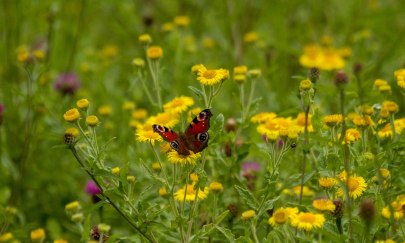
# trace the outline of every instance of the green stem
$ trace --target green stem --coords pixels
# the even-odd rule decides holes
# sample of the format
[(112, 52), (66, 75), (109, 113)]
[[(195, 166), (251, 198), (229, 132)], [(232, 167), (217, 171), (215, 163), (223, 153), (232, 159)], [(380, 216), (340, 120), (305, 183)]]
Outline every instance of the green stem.
[(251, 220), (251, 229), (253, 237), (255, 243), (259, 243), (259, 241), (257, 237), (256, 228), (254, 224), (253, 220)]
[(345, 100), (345, 96), (343, 87), (339, 87), (340, 95), (340, 108), (342, 116), (342, 130), (341, 134), (340, 143), (343, 144), (344, 167), (347, 174), (346, 187), (344, 191), (345, 193), (347, 207), (348, 219), (348, 224), (349, 242), (353, 242), (352, 221), (351, 199), (349, 193), (348, 186), (350, 175), (350, 155), (349, 148), (347, 142), (345, 142), (345, 136), (347, 128), (346, 126), (345, 117), (345, 111), (344, 106)]
[(306, 167), (307, 155), (309, 152), (309, 147), (308, 149), (309, 141), (308, 124), (308, 120), (310, 108), (309, 104), (305, 109), (305, 119), (304, 134), (304, 138), (303, 159), (301, 172), (302, 174), (301, 181), (301, 185), (299, 198), (299, 202), (300, 204), (302, 203), (303, 191), (304, 184), (305, 174)]
[(154, 105), (157, 105), (155, 101), (154, 101), (152, 96), (145, 82), (145, 79), (140, 70), (138, 70), (138, 76), (141, 82), (143, 88), (145, 92), (150, 103)]
[(147, 240), (150, 242), (156, 242), (153, 240), (147, 235), (142, 231), (138, 227), (115, 203), (115, 202), (110, 199), (104, 192), (103, 188), (93, 174), (85, 167), (83, 162), (79, 155), (78, 154), (74, 146), (75, 145), (72, 145), (69, 147), (77, 161), (78, 161), (81, 167), (82, 167), (95, 183), (97, 186), (101, 191), (101, 196), (106, 199), (106, 200), (131, 226), (133, 228), (139, 233)]

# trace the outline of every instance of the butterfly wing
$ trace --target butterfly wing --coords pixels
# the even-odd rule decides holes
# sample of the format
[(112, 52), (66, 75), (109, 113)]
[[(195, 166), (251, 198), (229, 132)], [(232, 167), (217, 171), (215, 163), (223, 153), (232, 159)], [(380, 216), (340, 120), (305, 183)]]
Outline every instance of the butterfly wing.
[(169, 142), (172, 149), (176, 150), (179, 154), (188, 155), (189, 153), (186, 144), (184, 140), (184, 135), (178, 134), (172, 130), (166, 127), (159, 125), (156, 124), (152, 125), (154, 132), (158, 133), (165, 141)]
[(187, 145), (189, 148), (189, 150), (191, 150), (195, 153), (200, 152), (207, 147), (208, 143), (209, 137), (208, 131), (210, 127), (210, 119), (212, 115), (211, 111), (208, 109), (204, 109), (206, 110), (201, 111), (193, 120), (188, 127), (185, 133), (185, 135), (187, 139)]

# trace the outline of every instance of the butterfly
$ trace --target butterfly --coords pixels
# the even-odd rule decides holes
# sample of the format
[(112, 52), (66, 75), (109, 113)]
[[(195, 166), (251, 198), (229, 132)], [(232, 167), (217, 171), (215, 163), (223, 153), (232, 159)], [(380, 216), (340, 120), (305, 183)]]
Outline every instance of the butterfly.
[(166, 127), (156, 124), (152, 125), (154, 132), (158, 133), (165, 141), (169, 142), (172, 149), (176, 150), (179, 154), (184, 155), (189, 155), (191, 151), (195, 153), (200, 152), (208, 146), (209, 135), (207, 131), (210, 127), (210, 119), (212, 115), (211, 111), (209, 109), (205, 109), (198, 114), (192, 121), (184, 133), (177, 133), (170, 129)]

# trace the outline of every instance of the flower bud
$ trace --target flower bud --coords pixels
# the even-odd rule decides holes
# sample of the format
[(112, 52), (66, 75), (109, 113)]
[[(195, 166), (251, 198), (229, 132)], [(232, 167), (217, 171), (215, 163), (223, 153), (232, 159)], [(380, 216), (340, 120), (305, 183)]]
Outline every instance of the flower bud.
[(342, 70), (341, 70), (337, 72), (335, 76), (335, 85), (340, 86), (338, 85), (343, 85), (348, 83), (348, 77), (346, 73)]
[(335, 210), (330, 213), (335, 217), (340, 218), (343, 216), (344, 210), (344, 205), (343, 201), (339, 199), (335, 199), (334, 201), (333, 199), (333, 202), (335, 206)]
[(309, 71), (309, 78), (312, 83), (316, 83), (317, 79), (318, 80), (320, 76), (320, 70), (318, 68), (314, 67), (313, 69), (312, 67)]
[(76, 223), (79, 223), (83, 221), (84, 217), (82, 213), (75, 213), (77, 214), (73, 214), (71, 217), (71, 220)]
[(369, 199), (365, 199), (360, 203), (359, 215), (363, 220), (365, 223), (365, 224), (369, 226), (372, 222), (375, 216), (375, 207), (373, 201)]
[(89, 101), (86, 99), (81, 99), (76, 102), (77, 107), (83, 110), (87, 110), (87, 109), (89, 106)]
[(256, 214), (254, 210), (248, 210), (242, 213), (242, 218), (246, 220), (248, 220), (256, 216)]

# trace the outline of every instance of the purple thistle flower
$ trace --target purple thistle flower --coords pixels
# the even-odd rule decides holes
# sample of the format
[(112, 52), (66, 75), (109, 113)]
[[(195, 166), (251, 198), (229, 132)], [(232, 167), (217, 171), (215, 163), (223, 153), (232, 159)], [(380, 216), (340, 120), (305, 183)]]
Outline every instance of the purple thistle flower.
[(251, 161), (247, 162), (246, 162), (242, 164), (242, 171), (246, 173), (255, 172), (257, 172), (261, 170), (261, 165), (259, 163)]
[(88, 180), (90, 181), (87, 181), (85, 188), (86, 193), (88, 193), (88, 194), (93, 196), (94, 195), (101, 194), (101, 190), (96, 184), (93, 180)]
[(73, 95), (80, 87), (80, 82), (76, 74), (72, 73), (62, 73), (57, 77), (55, 82), (54, 84), (54, 88), (63, 95), (68, 95), (66, 94)]

